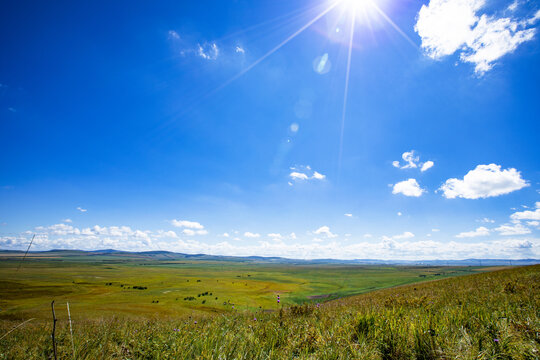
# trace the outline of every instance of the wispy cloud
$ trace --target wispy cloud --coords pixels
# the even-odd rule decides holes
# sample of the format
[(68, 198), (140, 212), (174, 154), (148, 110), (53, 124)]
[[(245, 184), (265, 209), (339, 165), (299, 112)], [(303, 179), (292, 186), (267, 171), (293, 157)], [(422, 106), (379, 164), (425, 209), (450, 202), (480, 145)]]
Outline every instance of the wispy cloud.
[(170, 221), (172, 225), (176, 227), (180, 227), (192, 229), (200, 229), (198, 230), (204, 229), (204, 226), (199, 223), (199, 222), (184, 220), (178, 220), (174, 219)]
[(509, 236), (529, 234), (531, 233), (531, 230), (520, 223), (516, 223), (514, 224), (505, 224), (495, 228), (495, 231), (497, 231), (502, 235)]
[(86, 211), (88, 210), (81, 207), (77, 207), (77, 210), (84, 213), (84, 212), (88, 212)]
[(326, 175), (321, 174), (317, 171), (315, 171), (308, 165), (306, 166), (298, 166), (290, 167), (291, 172), (289, 174), (290, 179), (296, 181), (294, 182), (305, 181), (316, 180), (321, 181), (326, 179)]
[(529, 210), (514, 213), (509, 217), (513, 220), (518, 220), (516, 221), (523, 220), (531, 220), (540, 221), (540, 202), (536, 202), (536, 210), (533, 211)]
[(477, 222), (486, 223), (494, 223), (496, 222), (492, 219), (485, 217), (484, 218), (477, 220)]
[(204, 229), (200, 230), (194, 230), (190, 228), (186, 228), (182, 230), (182, 234), (189, 236), (200, 235), (207, 235), (208, 233), (208, 231)]
[(218, 57), (220, 52), (218, 47), (216, 43), (212, 42), (213, 43), (209, 43), (197, 44), (197, 54), (202, 58), (208, 60), (216, 60)]
[(245, 232), (244, 235), (244, 237), (249, 238), (259, 238), (261, 235), (259, 233)]
[(321, 227), (314, 231), (313, 230), (313, 234), (318, 235), (324, 235), (329, 238), (333, 238), (337, 237), (337, 235), (331, 232), (329, 227), (327, 226), (321, 226)]
[(470, 238), (482, 236), (487, 236), (490, 234), (490, 230), (485, 227), (478, 227), (477, 229), (473, 231), (463, 232), (459, 234), (456, 235), (456, 238)]
[(174, 30), (169, 30), (168, 33), (168, 38), (172, 40), (179, 40), (180, 38), (180, 37), (179, 33)]
[(402, 158), (404, 163), (402, 164), (398, 161), (393, 161), (392, 164), (395, 168), (404, 169), (414, 169), (420, 167), (421, 171), (423, 172), (429, 169), (435, 165), (433, 161), (420, 162), (420, 157), (416, 154), (415, 150), (411, 150), (403, 153)]
[(409, 239), (415, 237), (415, 234), (411, 232), (407, 231), (404, 232), (404, 233), (396, 235), (390, 236), (382, 236), (382, 240), (387, 240), (385, 241), (392, 240)]

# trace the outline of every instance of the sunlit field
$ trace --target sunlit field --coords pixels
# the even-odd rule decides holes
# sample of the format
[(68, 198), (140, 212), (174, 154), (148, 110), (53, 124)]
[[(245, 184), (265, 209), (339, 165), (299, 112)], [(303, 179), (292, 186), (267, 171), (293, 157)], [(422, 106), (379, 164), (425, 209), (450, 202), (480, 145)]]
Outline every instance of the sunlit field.
[[(19, 303), (20, 307), (0, 323), (2, 334), (9, 333), (0, 340), (0, 359), (52, 357), (52, 321), (47, 321), (45, 314), (51, 298), (56, 299), (58, 324), (56, 336), (59, 358), (100, 359), (430, 359), (538, 359), (539, 344), (540, 266), (505, 269), (397, 287), (324, 302), (305, 301), (303, 305), (293, 303), (305, 295), (337, 290), (337, 286), (324, 281), (314, 282), (308, 278), (326, 272), (329, 277), (348, 276), (348, 281), (338, 280), (343, 290), (353, 292), (354, 286), (378, 284), (382, 287), (413, 281), (413, 275), (425, 274), (433, 278), (435, 269), (363, 268), (322, 268), (318, 270), (278, 266), (274, 268), (240, 265), (211, 264), (212, 270), (205, 270), (193, 264), (186, 264), (185, 268), (171, 264), (166, 267), (152, 266), (147, 270), (151, 276), (138, 276), (152, 294), (142, 295), (130, 290), (124, 294), (124, 310), (120, 311), (121, 292), (99, 284), (96, 280), (89, 281), (85, 292), (78, 290), (69, 295), (60, 294), (69, 287), (62, 278), (61, 266), (43, 273), (41, 284), (46, 284), (45, 273), (54, 278), (32, 299), (21, 289), (18, 302), (16, 292), (10, 292), (7, 301), (3, 298), (3, 307)], [(220, 298), (230, 298), (237, 305), (224, 307), (216, 304), (202, 305), (199, 297), (194, 305), (163, 293), (166, 288), (190, 295), (207, 288)], [(123, 276), (133, 280), (137, 264), (110, 269), (102, 268), (95, 274), (114, 284)], [(193, 286), (176, 286), (171, 278), (180, 279), (184, 270), (183, 280), (201, 278), (201, 284)], [(64, 304), (69, 297), (72, 305), (73, 346)], [(38, 266), (34, 264), (25, 271), (35, 284), (39, 283)], [(212, 274), (221, 274), (216, 282), (230, 282), (230, 285), (204, 286)], [(86, 276), (85, 268), (97, 265), (84, 265), (77, 272), (81, 280)], [(13, 329), (31, 314), (40, 317)], [(263, 274), (277, 276), (281, 280), (267, 281)], [(279, 292), (284, 302), (278, 305), (275, 300)], [(15, 276), (4, 267), (1, 275)], [(256, 308), (258, 303), (274, 310)], [(148, 318), (153, 311), (161, 317)], [(57, 293), (53, 295), (54, 284), (58, 284)], [(151, 303), (150, 299), (158, 299), (159, 303)], [(116, 308), (118, 316), (111, 315)], [(107, 298), (112, 300), (107, 308)], [(248, 273), (254, 279), (246, 279)]]
[[(101, 317), (125, 317), (148, 318), (168, 316), (182, 316), (209, 313), (225, 313), (251, 311), (275, 311), (281, 306), (286, 306), (320, 302), (389, 287), (475, 272), (478, 268), (462, 267), (417, 267), (285, 264), (275, 264), (249, 261), (157, 260), (151, 256), (144, 257), (110, 256), (69, 256), (69, 252), (59, 254), (52, 252), (25, 259), (21, 268), (21, 260), (14, 257), (0, 261), (1, 319), (50, 318), (50, 301), (55, 300), (61, 313), (66, 311), (65, 304), (69, 301), (73, 317), (80, 319), (93, 319)], [(279, 307), (276, 300), (279, 294), (280, 298)]]

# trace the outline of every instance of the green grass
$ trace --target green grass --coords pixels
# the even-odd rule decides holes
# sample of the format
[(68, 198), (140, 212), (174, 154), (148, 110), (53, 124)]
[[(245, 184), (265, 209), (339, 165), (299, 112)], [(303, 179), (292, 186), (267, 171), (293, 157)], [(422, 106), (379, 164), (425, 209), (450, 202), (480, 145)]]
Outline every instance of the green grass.
[(132, 259), (121, 262), (116, 258), (77, 258), (77, 262), (70, 257), (55, 259), (28, 259), (18, 272), (19, 261), (7, 260), (0, 261), (0, 319), (24, 320), (31, 317), (46, 319), (50, 317), (48, 304), (53, 299), (60, 303), (70, 302), (74, 314), (81, 314), (90, 319), (101, 316), (154, 317), (191, 315), (198, 313), (226, 313), (245, 310), (276, 309), (276, 297), (279, 293), (283, 306), (334, 299), (384, 288), (433, 279), (472, 273), (477, 269), (468, 267), (442, 268), (326, 265), (298, 265), (243, 263), (224, 261), (152, 261)]
[[(230, 274), (221, 269), (223, 279), (236, 279), (258, 281), (292, 288), (284, 297), (290, 296), (289, 302), (278, 310), (270, 312), (253, 306), (216, 313), (205, 308), (181, 315), (158, 313), (153, 317), (144, 312), (137, 316), (112, 316), (108, 313), (86, 312), (82, 306), (72, 311), (76, 359), (458, 359), (539, 359), (540, 332), (539, 309), (540, 265), (481, 273), (389, 288), (326, 302), (319, 306), (312, 303), (292, 305), (301, 294), (332, 290), (350, 291), (350, 276), (358, 272), (363, 284), (372, 284), (381, 274), (383, 279), (397, 275), (401, 284), (412, 281), (411, 273), (416, 275), (436, 269), (327, 267), (318, 272), (317, 268), (259, 266), (230, 264)], [(52, 349), (50, 335), (52, 324), (41, 317), (15, 330), (0, 341), (0, 359), (51, 359)], [(57, 301), (57, 332), (59, 359), (72, 358), (65, 302)], [(206, 277), (198, 264), (187, 264), (185, 268), (197, 272), (202, 284), (221, 271), (209, 269)], [(167, 282), (163, 266), (157, 266), (150, 272), (149, 283)], [(5, 319), (0, 324), (0, 337), (22, 321)], [(241, 278), (236, 278), (239, 269), (250, 270)], [(338, 285), (331, 286), (332, 273)], [(50, 311), (50, 296), (44, 306)], [(178, 270), (175, 265), (167, 268), (174, 272)], [(85, 270), (82, 266), (78, 276), (83, 276)], [(275, 272), (276, 281), (270, 281)], [(50, 281), (59, 281), (60, 275)], [(432, 280), (442, 276), (431, 275)], [(339, 273), (345, 278), (336, 278)]]

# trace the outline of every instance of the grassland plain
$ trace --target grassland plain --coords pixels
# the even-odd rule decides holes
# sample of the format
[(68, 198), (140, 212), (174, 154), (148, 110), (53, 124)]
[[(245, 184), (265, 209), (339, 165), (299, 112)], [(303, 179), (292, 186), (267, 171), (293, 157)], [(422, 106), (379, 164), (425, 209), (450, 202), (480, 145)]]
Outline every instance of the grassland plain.
[(69, 301), (74, 317), (93, 318), (105, 316), (130, 317), (153, 317), (194, 315), (201, 312), (224, 313), (235, 311), (276, 310), (276, 295), (281, 297), (281, 304), (286, 306), (333, 299), (399, 285), (474, 272), (478, 268), (460, 267), (447, 268), (429, 267), (360, 266), (340, 265), (300, 265), (223, 261), (163, 260), (109, 257), (78, 257), (62, 256), (57, 258), (41, 257), (27, 259), (19, 270), (20, 260), (0, 260), (0, 319), (24, 320), (29, 318), (50, 319), (49, 304), (53, 298), (60, 305)]
[[(330, 301), (319, 305), (311, 303), (301, 305), (285, 304), (276, 311), (269, 312), (255, 307), (225, 311), (219, 314), (195, 312), (188, 316), (133, 317), (89, 316), (79, 314), (74, 321), (74, 346), (76, 359), (360, 359), (539, 359), (539, 308), (540, 266), (529, 266), (451, 278), (396, 287)], [(50, 322), (38, 319), (22, 326), (0, 340), (0, 359), (50, 359), (53, 351), (50, 336), (52, 326)], [(73, 358), (70, 336), (65, 312), (58, 311), (57, 335), (59, 359)], [(20, 319), (1, 321), (0, 334), (5, 334), (20, 323)]]

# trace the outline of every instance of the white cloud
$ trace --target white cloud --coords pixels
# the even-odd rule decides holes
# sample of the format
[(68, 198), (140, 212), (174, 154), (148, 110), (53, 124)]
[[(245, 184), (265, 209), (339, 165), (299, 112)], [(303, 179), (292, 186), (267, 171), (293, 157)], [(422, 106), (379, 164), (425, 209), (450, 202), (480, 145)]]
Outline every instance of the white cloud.
[(71, 219), (68, 218), (61, 220), (66, 223), (72, 223), (73, 221)]
[(435, 228), (430, 230), (433, 232), (438, 232), (441, 230), (439, 229)]
[(461, 60), (475, 64), (475, 71), (480, 74), (484, 73), (492, 68), (494, 62), (503, 56), (514, 51), (522, 43), (533, 39), (536, 32), (535, 29), (516, 30), (520, 24), (508, 18), (494, 19), (483, 14), (472, 32), (472, 39), (466, 43), (470, 50), (461, 53)]
[(421, 168), (421, 172), (424, 172), (434, 166), (434, 162), (432, 161), (428, 161), (424, 163)]
[(381, 239), (385, 241), (407, 239), (415, 237), (415, 236), (416, 235), (411, 232), (406, 231), (404, 233), (392, 236), (382, 236)]
[(507, 54), (512, 53), (521, 43), (531, 40), (535, 34), (535, 29), (526, 27), (534, 24), (538, 20), (534, 17), (525, 21), (516, 20), (509, 18), (477, 14), (486, 5), (486, 0), (430, 0), (429, 5), (423, 5), (418, 14), (415, 30), (421, 38), (423, 49), (428, 56), (434, 59), (440, 59), (446, 56), (459, 52), (461, 61), (473, 63), (477, 74), (482, 74), (492, 68), (495, 61)]
[(200, 235), (207, 235), (209, 231), (205, 230), (193, 230), (189, 228), (186, 228), (182, 230), (182, 234), (189, 236)]
[(309, 178), (306, 174), (297, 172), (292, 172), (288, 175), (294, 180), (308, 180)]
[(173, 219), (172, 221), (171, 219), (171, 224), (176, 227), (182, 227), (192, 229), (204, 229), (204, 226), (197, 222), (185, 220), (179, 220)]
[(84, 209), (80, 207), (77, 207), (77, 211), (78, 210), (81, 212), (87, 212), (87, 209)]
[[(326, 175), (320, 173), (311, 169), (312, 168), (308, 165), (306, 166), (299, 166), (291, 167), (290, 170), (292, 170), (289, 176), (292, 180), (297, 181), (319, 180), (321, 181), (326, 179)], [(291, 185), (290, 181), (288, 185)]]
[(494, 229), (497, 231), (502, 235), (522, 235), (531, 233), (531, 230), (524, 226), (520, 223), (515, 223), (517, 224), (510, 225), (508, 224), (502, 225)]
[(457, 235), (456, 234), (456, 238), (470, 238), (483, 236), (487, 236), (490, 234), (490, 230), (484, 227), (478, 227), (476, 230), (467, 232), (463, 232)]
[[(540, 221), (540, 208), (538, 208), (534, 211), (528, 210), (527, 211), (517, 212), (514, 213), (509, 217), (513, 220), (533, 220)], [(538, 207), (538, 202), (537, 205)]]
[[(409, 152), (405, 152), (402, 154), (402, 158), (405, 162), (406, 164), (400, 167), (403, 169), (412, 168), (416, 168), (418, 167), (419, 157), (415, 155), (414, 149)], [(396, 162), (393, 162), (394, 167)], [(398, 164), (399, 166), (399, 161)]]
[(156, 234), (156, 237), (163, 238), (178, 238), (178, 236), (175, 231), (170, 231), (158, 230)]
[(260, 234), (256, 233), (249, 232), (245, 232), (244, 235), (245, 237), (250, 238), (259, 238), (260, 236)]
[(534, 227), (538, 227), (540, 225), (540, 221), (539, 221), (533, 220), (535, 221), (527, 221), (527, 225)]
[(452, 54), (462, 47), (466, 43), (470, 36), (472, 26), (477, 22), (476, 12), (484, 5), (485, 0), (430, 0), (427, 6), (423, 5), (418, 14), (415, 30), (422, 39), (422, 47), (427, 55), (435, 59)]
[(313, 232), (313, 233), (317, 235), (321, 235), (321, 234), (325, 235), (329, 238), (334, 238), (338, 236), (330, 231), (330, 228), (327, 226), (321, 226), (321, 227)]
[(345, 213), (344, 216), (349, 217), (353, 217), (353, 215), (349, 213)]
[(292, 123), (289, 127), (290, 131), (293, 133), (297, 133), (299, 129), (299, 124), (297, 123)]
[[(192, 239), (165, 239), (157, 236), (159, 231), (155, 233), (147, 230), (133, 231), (138, 237), (129, 235), (118, 237), (97, 233), (96, 231), (106, 233), (109, 228), (96, 226), (88, 229), (90, 235), (65, 235), (55, 235), (49, 230), (37, 233), (33, 246), (34, 250), (63, 249), (73, 249), (90, 250), (111, 248), (121, 250), (136, 251), (165, 250), (190, 254), (203, 253), (213, 255), (246, 256), (256, 255), (261, 256), (276, 256), (303, 259), (319, 259), (323, 258), (346, 259), (358, 259), (362, 258), (416, 260), (484, 258), (501, 259), (532, 258), (540, 258), (540, 239), (532, 237), (518, 239), (514, 238), (497, 240), (488, 240), (474, 243), (467, 242), (422, 240), (412, 241), (410, 235), (400, 236), (400, 241), (390, 238), (385, 238), (380, 241), (365, 240), (360, 242), (349, 240), (344, 244), (336, 241), (304, 242), (262, 241), (248, 245), (244, 244), (235, 245), (228, 242), (208, 243)], [(34, 231), (12, 236), (0, 236), (0, 249), (26, 249)]]
[(226, 232), (221, 235), (223, 237), (229, 238), (230, 236), (230, 234)]
[(235, 48), (235, 52), (238, 53), (244, 54), (245, 53), (245, 49), (244, 48), (240, 46), (236, 46)]
[(42, 232), (47, 232), (53, 235), (78, 235), (81, 233), (79, 229), (67, 224), (59, 223), (61, 224), (50, 225), (52, 226), (44, 227), (40, 226), (36, 227), (36, 230)]
[(400, 212), (397, 213), (398, 216), (402, 216), (402, 213)]
[(371, 238), (374, 236), (371, 234), (367, 233), (362, 236), (365, 238)]
[(137, 229), (134, 233), (131, 228), (127, 226), (112, 226), (107, 229), (105, 226), (105, 228), (101, 228), (97, 231), (100, 231), (109, 235), (114, 236), (120, 236), (140, 234), (136, 232), (141, 231)]
[(177, 40), (180, 39), (180, 35), (175, 31), (173, 30), (169, 30), (168, 33), (168, 38), (173, 40)]
[(134, 237), (138, 239), (143, 239), (148, 240), (150, 239), (149, 232), (150, 231), (147, 231), (135, 230), (132, 235)]
[(527, 20), (526, 22), (528, 25), (532, 25), (536, 23), (539, 19), (540, 21), (540, 10), (538, 10), (533, 17)]
[(398, 194), (400, 193), (406, 196), (415, 197), (420, 197), (425, 191), (424, 189), (420, 188), (419, 183), (414, 179), (412, 178), (405, 181), (402, 181), (393, 185), (392, 194)]
[(476, 221), (478, 222), (487, 223), (495, 223), (495, 221), (486, 217), (483, 218)]
[(428, 161), (424, 163), (420, 163), (420, 157), (416, 155), (414, 150), (402, 153), (402, 158), (405, 164), (401, 165), (399, 161), (393, 161), (392, 164), (393, 167), (403, 169), (409, 169), (421, 167), (421, 171), (423, 172), (427, 170), (432, 167), (433, 167), (434, 163), (433, 161)]
[(507, 10), (512, 11), (518, 10), (517, 9), (519, 4), (520, 3), (516, 0), (514, 2), (510, 4), (507, 8)]
[(214, 42), (212, 43), (204, 43), (203, 45), (199, 44), (197, 46), (197, 54), (202, 58), (208, 60), (215, 60), (218, 58), (219, 54), (219, 49), (216, 43)]
[(521, 176), (520, 172), (513, 168), (506, 169), (501, 171), (501, 165), (491, 164), (489, 165), (478, 165), (475, 169), (468, 172), (462, 180), (454, 178), (449, 179), (443, 184), (439, 190), (443, 191), (443, 195), (447, 198), (452, 199), (459, 197), (467, 199), (475, 199), (492, 197), (510, 193), (521, 189), (529, 185)]
[(413, 233), (409, 232), (404, 232), (403, 234), (399, 235), (393, 236), (393, 239), (404, 239), (413, 238), (415, 235)]
[(278, 233), (269, 233), (267, 236), (273, 239), (282, 239), (282, 235)]

